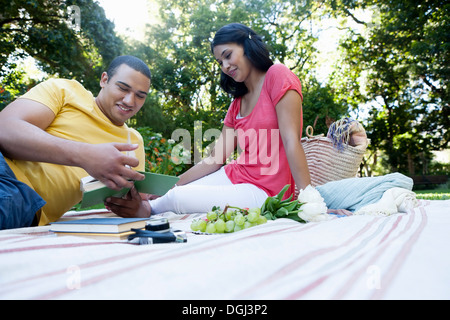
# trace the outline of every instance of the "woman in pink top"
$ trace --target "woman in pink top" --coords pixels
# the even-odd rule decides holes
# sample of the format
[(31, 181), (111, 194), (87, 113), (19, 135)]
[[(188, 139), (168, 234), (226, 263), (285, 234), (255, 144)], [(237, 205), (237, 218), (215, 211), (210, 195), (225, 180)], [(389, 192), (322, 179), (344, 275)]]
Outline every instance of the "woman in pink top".
[[(240, 207), (260, 207), (268, 196), (274, 196), (287, 184), (291, 185), (285, 197), (294, 192), (296, 183), (301, 190), (311, 183), (305, 155), (300, 141), (302, 129), (302, 94), (300, 81), (285, 65), (273, 63), (260, 36), (246, 26), (239, 24), (229, 24), (218, 31), (211, 45), (214, 56), (221, 67), (221, 87), (234, 97), (225, 119), (223, 129), (211, 155), (180, 176), (177, 186), (161, 197), (150, 201), (151, 213), (155, 214), (171, 211), (177, 213), (191, 213), (208, 212), (214, 205), (224, 208), (227, 204)], [(224, 164), (238, 147), (242, 151), (236, 160)], [(138, 215), (148, 216), (148, 203), (139, 207)]]

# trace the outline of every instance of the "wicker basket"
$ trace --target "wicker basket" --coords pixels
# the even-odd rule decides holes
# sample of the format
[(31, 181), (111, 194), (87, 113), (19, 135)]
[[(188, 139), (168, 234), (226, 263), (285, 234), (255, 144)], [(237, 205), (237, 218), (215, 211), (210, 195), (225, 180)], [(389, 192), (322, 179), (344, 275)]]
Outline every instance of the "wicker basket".
[[(312, 126), (308, 126), (306, 131), (307, 137), (301, 140), (306, 156), (311, 178), (311, 185), (314, 187), (332, 181), (355, 177), (357, 173), (367, 147), (368, 141), (364, 128), (358, 122), (354, 121), (352, 128), (348, 130), (347, 137), (344, 144), (340, 144), (339, 149), (336, 145), (335, 141), (322, 135), (317, 136), (313, 136)], [(352, 135), (357, 136), (357, 144), (355, 144)], [(329, 131), (328, 136), (331, 136)]]

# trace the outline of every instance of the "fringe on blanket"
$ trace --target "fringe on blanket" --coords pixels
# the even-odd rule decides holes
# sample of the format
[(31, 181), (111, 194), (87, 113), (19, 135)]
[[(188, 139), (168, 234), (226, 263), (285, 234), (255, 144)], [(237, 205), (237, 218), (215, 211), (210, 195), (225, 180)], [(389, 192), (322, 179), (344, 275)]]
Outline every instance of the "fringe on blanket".
[(367, 205), (361, 208), (354, 213), (356, 215), (367, 215), (386, 216), (394, 214), (400, 212), (408, 212), (408, 210), (418, 206), (419, 201), (416, 198), (415, 193), (406, 189), (402, 188), (393, 188), (386, 190), (380, 200), (372, 204)]

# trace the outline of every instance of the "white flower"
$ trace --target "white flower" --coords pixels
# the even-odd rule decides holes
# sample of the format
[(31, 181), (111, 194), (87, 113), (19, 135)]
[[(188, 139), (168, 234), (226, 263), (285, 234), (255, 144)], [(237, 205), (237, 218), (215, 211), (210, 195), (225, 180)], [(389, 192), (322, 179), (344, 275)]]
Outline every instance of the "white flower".
[(310, 202), (324, 202), (324, 199), (316, 189), (310, 185), (309, 185), (304, 189), (300, 190), (300, 192), (298, 197), (298, 201), (307, 203)]
[(330, 219), (329, 218), (328, 214), (326, 214), (327, 210), (327, 208), (324, 202), (312, 202), (310, 203), (305, 203), (301, 206), (301, 210), (298, 214), (299, 217), (305, 221), (313, 222), (317, 222), (322, 221)]
[(168, 144), (174, 144), (175, 142), (175, 140), (173, 139), (169, 139), (167, 140)]
[(331, 216), (327, 214), (327, 208), (323, 198), (318, 191), (309, 184), (305, 189), (300, 190), (300, 193), (298, 197), (298, 200), (303, 203), (301, 210), (298, 214), (299, 217), (305, 221), (312, 222), (317, 222), (327, 220), (331, 218)]

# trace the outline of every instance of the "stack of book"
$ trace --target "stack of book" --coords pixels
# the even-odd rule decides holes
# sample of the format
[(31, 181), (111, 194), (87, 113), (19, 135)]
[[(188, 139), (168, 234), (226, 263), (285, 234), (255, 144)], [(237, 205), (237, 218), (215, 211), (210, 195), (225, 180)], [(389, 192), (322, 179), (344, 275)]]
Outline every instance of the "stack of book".
[(120, 218), (110, 217), (108, 218), (93, 218), (73, 220), (53, 222), (50, 230), (59, 236), (76, 236), (87, 237), (96, 239), (111, 240), (126, 240), (128, 236), (135, 233), (130, 229), (144, 229), (149, 218)]

